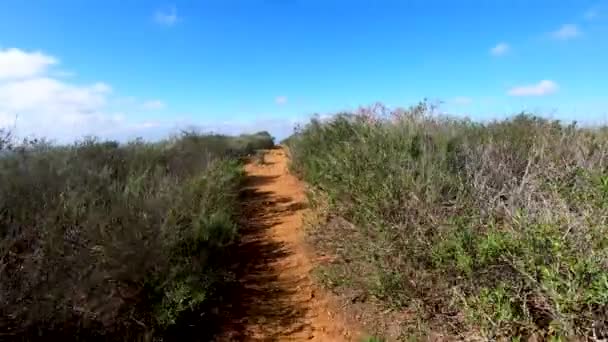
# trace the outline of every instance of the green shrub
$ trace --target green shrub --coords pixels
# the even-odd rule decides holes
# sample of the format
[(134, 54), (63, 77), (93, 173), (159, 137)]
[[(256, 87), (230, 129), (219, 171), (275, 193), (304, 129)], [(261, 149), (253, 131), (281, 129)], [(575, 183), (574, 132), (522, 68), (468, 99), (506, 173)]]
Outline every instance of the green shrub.
[[(222, 262), (224, 254), (236, 237), (237, 231), (235, 216), (238, 212), (237, 195), (244, 175), (239, 157), (251, 153), (249, 149), (272, 145), (272, 138), (268, 135), (232, 137), (186, 132), (160, 143), (148, 143), (138, 140), (123, 144), (88, 139), (66, 146), (55, 146), (40, 140), (16, 144), (6, 134), (0, 145), (0, 278), (0, 330), (11, 336), (29, 339), (54, 333), (64, 333), (76, 339), (106, 338), (132, 340), (163, 334), (167, 327), (178, 322), (180, 317), (205, 305), (228, 275)], [(242, 140), (254, 142), (244, 146)]]
[[(321, 229), (316, 234), (322, 239), (334, 241), (332, 252), (344, 261), (334, 265), (345, 269), (333, 273), (343, 274), (346, 269), (367, 269), (369, 273), (351, 272), (345, 284), (367, 284), (367, 292), (389, 305), (405, 307), (412, 303), (423, 303), (420, 316), (439, 323), (454, 333), (461, 333), (465, 326), (481, 328), (486, 336), (528, 335), (539, 331), (556, 337), (590, 336), (594, 325), (606, 320), (608, 261), (607, 237), (608, 137), (605, 129), (578, 128), (523, 113), (507, 120), (483, 124), (435, 115), (432, 107), (424, 103), (407, 110), (388, 110), (380, 105), (354, 113), (339, 114), (328, 120), (313, 120), (288, 139), (293, 169), (315, 188), (313, 195), (322, 192), (333, 216), (341, 216), (356, 225), (359, 233), (338, 237), (335, 229)], [(475, 319), (462, 322), (444, 312), (453, 312), (454, 308), (468, 312)]]

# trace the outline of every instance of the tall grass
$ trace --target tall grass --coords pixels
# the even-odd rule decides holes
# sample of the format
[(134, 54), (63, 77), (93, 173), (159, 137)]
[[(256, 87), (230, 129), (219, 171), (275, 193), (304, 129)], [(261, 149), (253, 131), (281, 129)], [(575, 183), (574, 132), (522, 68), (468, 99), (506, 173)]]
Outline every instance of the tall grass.
[(272, 138), (266, 133), (249, 136), (231, 137), (186, 132), (160, 143), (131, 142), (126, 144), (88, 139), (66, 146), (57, 146), (41, 141), (16, 142), (5, 133), (0, 142), (0, 330), (4, 337), (29, 340), (37, 337), (62, 336), (71, 339), (150, 340), (163, 335), (167, 328), (179, 323), (181, 316), (202, 310), (228, 275), (221, 260), (234, 240), (238, 229), (235, 218), (238, 213), (237, 197), (243, 174), (239, 157), (260, 148), (272, 146)]
[[(335, 254), (341, 260), (325, 271), (326, 283), (336, 289), (364, 287), (366, 296), (374, 298), (393, 308), (416, 310), (416, 315), (430, 325), (440, 326), (454, 334), (476, 333), (489, 338), (538, 334), (556, 339), (599, 335), (608, 318), (608, 134), (605, 128), (588, 129), (523, 114), (505, 120), (485, 124), (435, 115), (429, 106), (422, 104), (407, 110), (389, 110), (381, 106), (352, 113), (342, 113), (327, 121), (314, 120), (299, 130), (289, 141), (294, 170), (313, 186), (313, 204), (328, 206), (329, 217), (327, 226), (316, 230), (317, 242)], [(353, 223), (354, 227), (333, 225), (336, 216)]]

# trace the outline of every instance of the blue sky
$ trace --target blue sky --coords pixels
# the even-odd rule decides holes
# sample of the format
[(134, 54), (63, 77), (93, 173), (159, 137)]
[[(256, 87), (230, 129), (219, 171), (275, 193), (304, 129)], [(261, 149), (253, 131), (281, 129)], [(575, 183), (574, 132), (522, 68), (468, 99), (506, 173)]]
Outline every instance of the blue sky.
[(294, 124), (316, 113), (328, 113), (381, 101), (390, 106), (409, 106), (425, 98), (442, 102), (442, 111), (481, 120), (505, 116), (525, 109), (561, 119), (574, 119), (584, 122), (605, 122), (608, 117), (608, 7), (607, 1), (541, 0), (364, 1), (310, 0), (225, 0), (156, 2), (152, 1), (8, 0), (0, 5), (0, 125), (15, 127), (20, 134), (34, 134), (64, 140), (89, 134), (122, 139), (138, 136), (155, 139), (179, 127), (194, 126), (230, 133), (266, 128), (281, 137), (289, 133)]

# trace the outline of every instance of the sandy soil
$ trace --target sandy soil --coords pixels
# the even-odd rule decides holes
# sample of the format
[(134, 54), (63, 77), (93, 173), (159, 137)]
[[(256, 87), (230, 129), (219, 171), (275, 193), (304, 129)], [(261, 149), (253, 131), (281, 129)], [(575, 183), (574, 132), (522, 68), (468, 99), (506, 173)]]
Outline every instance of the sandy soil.
[(248, 183), (243, 193), (242, 240), (237, 252), (239, 263), (236, 267), (238, 287), (230, 300), (233, 304), (224, 315), (228, 320), (218, 341), (359, 341), (360, 335), (331, 309), (332, 303), (328, 296), (313, 284), (310, 273), (313, 265), (312, 258), (304, 241), (302, 219), (307, 207), (304, 186), (298, 179), (289, 173), (286, 151), (279, 148), (265, 152), (264, 163), (253, 161), (246, 165)]

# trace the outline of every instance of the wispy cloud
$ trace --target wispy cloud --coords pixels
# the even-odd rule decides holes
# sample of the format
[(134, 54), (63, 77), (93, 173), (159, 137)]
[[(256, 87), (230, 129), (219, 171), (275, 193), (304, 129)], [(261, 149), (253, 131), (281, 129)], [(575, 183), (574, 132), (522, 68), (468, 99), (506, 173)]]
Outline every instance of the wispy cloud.
[(473, 100), (471, 98), (462, 96), (460, 96), (452, 98), (450, 102), (456, 105), (468, 105), (472, 104)]
[(499, 43), (495, 46), (490, 49), (490, 54), (494, 56), (502, 56), (506, 54), (510, 51), (511, 48), (510, 45), (504, 42), (500, 42), (502, 43)]
[(279, 105), (283, 105), (287, 104), (288, 100), (287, 96), (279, 96), (275, 98), (275, 103)]
[(166, 104), (163, 101), (159, 100), (149, 100), (142, 103), (142, 107), (143, 109), (152, 110), (158, 110), (166, 108)]
[[(82, 83), (76, 82), (77, 74), (68, 79), (57, 78), (54, 66), (61, 64), (59, 59), (41, 52), (11, 48), (0, 50), (0, 127), (10, 127), (17, 136), (24, 137), (28, 136), (45, 137), (62, 143), (70, 142), (88, 135), (124, 141), (131, 138), (160, 139), (173, 132), (178, 132), (180, 127), (197, 126), (197, 120), (190, 118), (181, 118), (175, 115), (161, 119), (144, 119), (136, 114), (144, 109), (152, 110), (166, 108), (166, 103), (159, 99), (142, 100), (131, 96), (115, 94), (111, 86), (102, 82)], [(274, 119), (244, 120), (225, 123), (206, 121), (203, 129), (220, 133), (234, 134), (267, 130), (280, 139), (292, 134), (295, 123), (303, 122), (301, 118), (278, 118)], [(279, 95), (275, 100), (279, 104), (287, 103), (288, 97)]]
[(51, 56), (38, 52), (28, 52), (14, 48), (10, 48), (8, 49), (0, 49), (0, 80), (26, 78), (31, 77), (45, 73), (50, 67), (58, 63), (57, 59)]
[(597, 9), (593, 8), (588, 10), (583, 15), (586, 20), (594, 20), (598, 15), (599, 14)]
[(563, 40), (569, 40), (580, 36), (582, 33), (578, 26), (574, 24), (564, 24), (557, 30), (551, 33), (551, 34), (554, 39)]
[(161, 25), (168, 26), (172, 26), (176, 24), (180, 19), (177, 12), (177, 8), (175, 6), (171, 6), (164, 9), (160, 9), (155, 12), (154, 17), (155, 22)]
[(549, 80), (543, 80), (535, 84), (519, 86), (513, 88), (508, 91), (508, 95), (513, 96), (541, 96), (553, 94), (557, 91), (559, 87), (557, 83), (553, 81)]
[(128, 101), (133, 102), (132, 106), (146, 106), (150, 108), (159, 108), (165, 105), (159, 99), (140, 103), (134, 98), (124, 97), (125, 101), (114, 95), (112, 87), (104, 82), (80, 83), (57, 76), (58, 72), (53, 66), (60, 64), (59, 59), (41, 52), (23, 50), (15, 48), (0, 49), (0, 126), (10, 126), (18, 136), (32, 136), (45, 137), (63, 142), (67, 142), (85, 135), (96, 135), (102, 137), (108, 137), (120, 133), (123, 137), (135, 134), (144, 136), (143, 125), (123, 114), (123, 109), (128, 108)]

